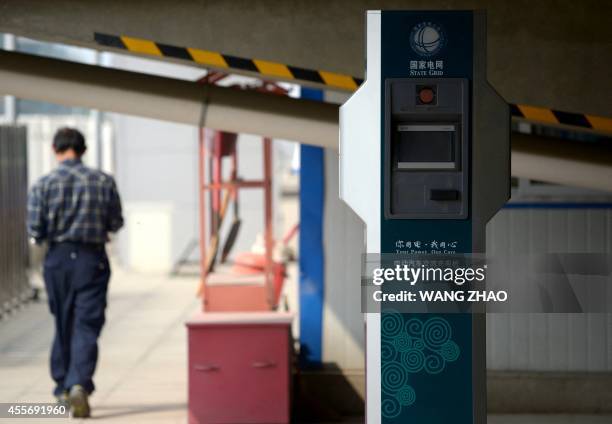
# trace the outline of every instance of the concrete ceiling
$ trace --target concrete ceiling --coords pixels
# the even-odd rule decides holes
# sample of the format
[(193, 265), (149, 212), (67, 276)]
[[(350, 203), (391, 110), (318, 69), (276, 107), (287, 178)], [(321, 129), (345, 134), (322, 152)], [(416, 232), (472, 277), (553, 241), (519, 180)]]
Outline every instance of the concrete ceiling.
[(104, 0), (73, 1), (69, 0), (1, 0), (0, 5), (0, 31), (39, 39), (97, 48), (93, 38), (94, 32), (137, 37), (179, 46), (199, 48), (247, 58), (263, 59), (311, 69), (325, 70), (362, 77), (364, 65), (364, 12), (368, 9), (420, 9), (478, 8), (488, 10), (488, 67), (489, 79), (508, 102), (548, 107), (559, 110), (612, 116), (612, 77), (612, 26), (609, 21), (612, 11), (612, 1), (583, 0), (579, 2), (543, 0), (379, 0), (304, 0), (282, 1), (257, 0), (195, 1), (177, 0), (170, 2), (157, 0), (116, 2)]

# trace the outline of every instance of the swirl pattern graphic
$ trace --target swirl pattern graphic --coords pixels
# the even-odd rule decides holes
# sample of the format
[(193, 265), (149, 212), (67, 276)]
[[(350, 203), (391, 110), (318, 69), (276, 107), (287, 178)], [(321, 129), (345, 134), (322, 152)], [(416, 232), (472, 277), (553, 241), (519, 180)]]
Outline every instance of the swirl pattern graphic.
[(413, 341), (412, 340), (407, 334), (403, 333), (395, 337), (393, 341), (393, 344), (395, 348), (398, 352), (405, 352), (412, 348)]
[(402, 406), (407, 406), (411, 405), (415, 402), (416, 398), (416, 392), (411, 386), (407, 385), (399, 389), (395, 397)]
[(423, 323), (420, 319), (416, 318), (410, 318), (406, 323), (406, 331), (410, 336), (420, 338), (422, 334), (423, 328)]
[(396, 350), (393, 343), (387, 340), (383, 340), (381, 346), (381, 356), (383, 360), (392, 360), (394, 359), (396, 354)]
[(415, 349), (411, 349), (401, 354), (402, 363), (406, 369), (409, 373), (416, 373), (422, 370), (424, 366), (425, 362), (425, 357), (424, 353), (420, 350)]
[(452, 332), (450, 324), (445, 320), (439, 317), (431, 317), (423, 324), (423, 341), (427, 347), (433, 350), (437, 350), (447, 342), (452, 337)]
[(440, 348), (439, 352), (443, 359), (449, 362), (452, 362), (458, 359), (460, 353), (460, 349), (458, 345), (453, 341), (449, 340)]
[(414, 339), (413, 344), (413, 346), (415, 349), (422, 350), (425, 348), (425, 345), (422, 339), (418, 338), (420, 339)]
[(427, 372), (431, 374), (438, 374), (443, 370), (445, 366), (445, 362), (443, 358), (439, 354), (433, 353), (425, 357), (425, 365), (424, 367)]
[(403, 318), (401, 314), (395, 311), (386, 311), (382, 313), (382, 336), (388, 338), (392, 338), (398, 335), (402, 332), (403, 322)]
[(383, 312), (381, 318), (381, 328), (382, 338), (381, 342), (382, 374), (382, 415), (387, 418), (395, 418), (399, 416), (404, 408), (408, 408), (415, 403), (417, 399), (416, 391), (409, 383), (410, 375), (422, 372), (434, 375), (441, 373), (445, 368), (447, 363), (457, 361), (461, 353), (459, 345), (452, 338), (452, 329), (450, 323), (443, 318), (436, 316), (423, 320), (418, 317), (402, 314), (392, 310)]
[(394, 418), (398, 416), (401, 412), (402, 408), (398, 400), (394, 398), (388, 398), (383, 400), (381, 405), (382, 415), (386, 418)]
[(407, 370), (398, 362), (389, 362), (383, 365), (382, 370), (382, 384), (383, 390), (388, 391), (386, 392), (394, 393), (400, 388), (406, 384), (408, 376), (407, 375)]

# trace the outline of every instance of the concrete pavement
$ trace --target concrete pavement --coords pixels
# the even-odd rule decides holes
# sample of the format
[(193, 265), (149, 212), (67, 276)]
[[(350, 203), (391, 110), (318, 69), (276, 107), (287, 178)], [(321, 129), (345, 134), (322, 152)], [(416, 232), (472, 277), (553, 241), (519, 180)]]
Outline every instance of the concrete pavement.
[[(138, 275), (115, 271), (111, 283), (107, 321), (100, 343), (100, 360), (95, 379), (97, 389), (91, 399), (92, 411), (96, 422), (129, 423), (143, 422), (162, 423), (185, 423), (187, 414), (186, 333), (183, 322), (200, 307), (195, 295), (198, 281), (196, 277), (175, 277)], [(27, 305), (8, 319), (0, 322), (0, 402), (52, 402), (51, 391), (53, 386), (48, 369), (48, 355), (53, 329), (52, 319), (48, 312), (46, 300)], [(45, 419), (29, 422), (49, 422)], [(20, 419), (15, 421), (23, 423), (29, 420)]]
[[(100, 343), (100, 360), (95, 380), (97, 389), (91, 399), (94, 423), (187, 423), (186, 331), (183, 322), (200, 307), (194, 294), (198, 283), (198, 277), (175, 277), (142, 275), (123, 272), (115, 267), (111, 283), (107, 322)], [(53, 324), (44, 299), (37, 303), (30, 303), (0, 323), (0, 402), (50, 402), (53, 385), (48, 370), (48, 355), (53, 329)], [(517, 416), (490, 416), (489, 424), (611, 424), (611, 416)], [(0, 419), (0, 423), (60, 423), (68, 420)], [(347, 421), (354, 424), (364, 422), (359, 418)]]

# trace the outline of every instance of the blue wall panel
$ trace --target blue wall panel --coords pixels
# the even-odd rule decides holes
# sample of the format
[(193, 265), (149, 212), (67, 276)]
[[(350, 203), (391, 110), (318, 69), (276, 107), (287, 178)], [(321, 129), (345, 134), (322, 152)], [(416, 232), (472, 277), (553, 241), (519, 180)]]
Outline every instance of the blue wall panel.
[[(322, 359), (322, 328), (324, 293), (323, 211), (324, 205), (324, 152), (322, 148), (302, 144), (300, 159), (301, 163), (300, 176), (300, 257), (299, 261), (300, 273), (299, 283), (300, 317), (300, 337), (301, 347), (300, 362), (303, 367), (315, 367), (320, 366)], [(323, 94), (321, 90), (302, 88), (302, 98), (317, 100), (323, 100)]]

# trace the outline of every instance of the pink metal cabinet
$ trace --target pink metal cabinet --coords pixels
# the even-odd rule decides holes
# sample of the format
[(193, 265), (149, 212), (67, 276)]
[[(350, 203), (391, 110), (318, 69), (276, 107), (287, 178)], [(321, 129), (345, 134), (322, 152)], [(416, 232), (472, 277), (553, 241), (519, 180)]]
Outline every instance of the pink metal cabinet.
[(290, 332), (292, 315), (287, 313), (268, 312), (220, 313), (209, 312), (198, 314), (187, 322), (189, 351), (189, 424), (197, 424), (290, 423), (290, 401), (291, 353)]

